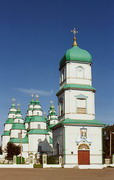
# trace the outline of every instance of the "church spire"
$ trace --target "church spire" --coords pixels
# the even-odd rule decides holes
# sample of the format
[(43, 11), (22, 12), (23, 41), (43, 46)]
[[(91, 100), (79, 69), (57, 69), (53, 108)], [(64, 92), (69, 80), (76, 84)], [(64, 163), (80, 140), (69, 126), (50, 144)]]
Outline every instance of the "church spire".
[(74, 29), (70, 31), (74, 34), (73, 42), (73, 46), (77, 46), (76, 38), (76, 34), (79, 32), (74, 28)]

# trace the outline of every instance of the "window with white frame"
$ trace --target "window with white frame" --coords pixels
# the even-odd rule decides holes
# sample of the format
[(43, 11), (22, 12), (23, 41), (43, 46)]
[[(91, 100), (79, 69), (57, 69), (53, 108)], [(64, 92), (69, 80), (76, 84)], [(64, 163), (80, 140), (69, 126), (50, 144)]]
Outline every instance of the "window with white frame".
[(80, 114), (86, 114), (86, 99), (77, 98), (77, 113)]

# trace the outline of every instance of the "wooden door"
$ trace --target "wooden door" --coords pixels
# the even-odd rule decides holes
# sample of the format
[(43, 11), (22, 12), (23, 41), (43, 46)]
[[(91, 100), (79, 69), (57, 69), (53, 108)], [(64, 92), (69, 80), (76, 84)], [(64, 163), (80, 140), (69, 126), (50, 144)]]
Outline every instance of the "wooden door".
[(90, 163), (90, 151), (88, 150), (79, 150), (78, 153), (78, 164), (81, 165), (89, 165)]

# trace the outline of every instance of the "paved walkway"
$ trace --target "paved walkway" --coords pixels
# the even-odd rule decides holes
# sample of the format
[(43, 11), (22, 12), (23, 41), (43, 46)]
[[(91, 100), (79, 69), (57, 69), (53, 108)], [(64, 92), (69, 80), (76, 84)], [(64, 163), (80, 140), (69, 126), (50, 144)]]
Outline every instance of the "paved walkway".
[(114, 168), (110, 168), (99, 170), (88, 170), (70, 169), (55, 169), (49, 168), (51, 169), (0, 169), (0, 180), (114, 180)]

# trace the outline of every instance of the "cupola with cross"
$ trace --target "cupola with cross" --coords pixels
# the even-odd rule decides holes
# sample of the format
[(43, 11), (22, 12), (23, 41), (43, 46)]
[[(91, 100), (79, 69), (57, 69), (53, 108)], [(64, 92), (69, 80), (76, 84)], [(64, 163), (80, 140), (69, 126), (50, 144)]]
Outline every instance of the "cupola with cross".
[(54, 125), (58, 123), (58, 116), (57, 116), (55, 108), (53, 104), (53, 101), (50, 102), (51, 104), (49, 108), (47, 119), (47, 127), (48, 129), (52, 127)]

